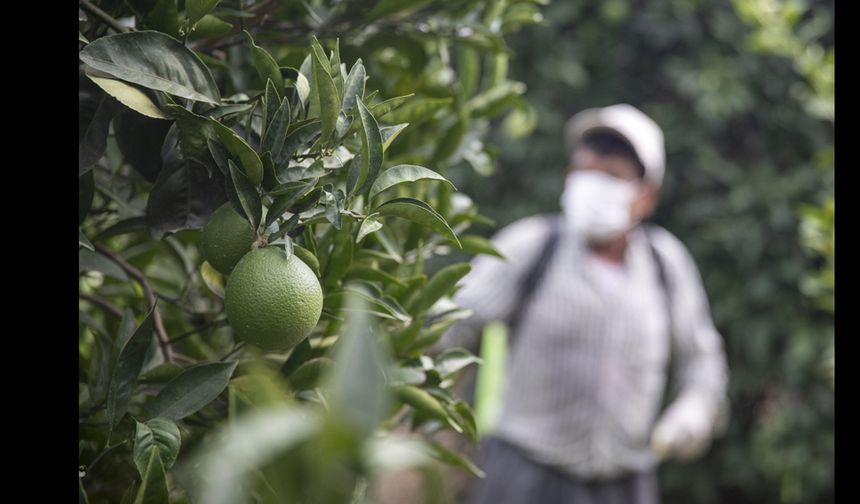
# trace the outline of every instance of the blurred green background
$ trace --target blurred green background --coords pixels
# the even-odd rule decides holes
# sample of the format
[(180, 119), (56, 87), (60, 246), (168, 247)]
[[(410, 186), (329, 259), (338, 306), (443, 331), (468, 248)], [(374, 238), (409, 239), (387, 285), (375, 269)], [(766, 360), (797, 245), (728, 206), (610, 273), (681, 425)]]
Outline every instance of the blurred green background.
[(778, 0), (611, 0), (597, 1), (554, 1), (540, 9), (545, 20), (506, 37), (512, 50), (509, 78), (527, 83), (526, 106), (498, 120), (488, 149), (497, 159), (496, 172), (485, 179), (471, 167), (455, 170), (458, 186), (501, 226), (534, 213), (558, 211), (565, 162), (561, 131), (566, 120), (579, 109), (628, 102), (653, 117), (665, 131), (668, 164), (661, 204), (653, 220), (681, 237), (699, 264), (716, 323), (723, 336), (731, 372), (732, 423), (705, 458), (691, 464), (664, 464), (660, 476), (664, 502), (731, 503), (820, 503), (833, 501), (834, 434), (833, 207), (834, 75), (833, 3)]

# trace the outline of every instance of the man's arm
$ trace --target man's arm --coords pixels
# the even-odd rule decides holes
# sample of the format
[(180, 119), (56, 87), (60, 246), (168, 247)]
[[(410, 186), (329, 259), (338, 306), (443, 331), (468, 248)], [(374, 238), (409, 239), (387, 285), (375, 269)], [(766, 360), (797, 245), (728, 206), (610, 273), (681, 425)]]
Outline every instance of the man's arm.
[(493, 320), (504, 320), (509, 316), (518, 297), (518, 290), (521, 279), (529, 265), (535, 260), (549, 228), (546, 220), (538, 215), (519, 220), (500, 230), (491, 240), (496, 249), (504, 256), (504, 260), (488, 255), (477, 256), (472, 262), (472, 271), (462, 280), (462, 286), (456, 293), (453, 300), (457, 305), (472, 311), (472, 315), (468, 318), (456, 322), (433, 347), (431, 351), (438, 351), (453, 346), (464, 347), (477, 353), (483, 325)]
[(669, 406), (658, 421), (652, 437), (652, 447), (661, 455), (677, 455), (683, 458), (692, 458), (704, 452), (712, 438), (725, 428), (728, 416), (727, 386), (728, 370), (721, 337), (713, 324), (708, 301), (699, 272), (692, 257), (684, 246), (675, 237), (664, 231), (658, 246), (666, 259), (669, 287), (672, 291), (673, 347), (677, 383), (679, 390), (678, 396)]

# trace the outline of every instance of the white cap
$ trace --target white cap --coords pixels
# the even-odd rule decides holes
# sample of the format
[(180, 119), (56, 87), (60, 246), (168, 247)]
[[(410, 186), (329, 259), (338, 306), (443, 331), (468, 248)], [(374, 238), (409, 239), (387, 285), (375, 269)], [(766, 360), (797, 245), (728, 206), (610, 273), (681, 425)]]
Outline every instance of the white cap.
[(576, 145), (586, 133), (595, 130), (611, 130), (630, 143), (645, 169), (644, 178), (658, 186), (661, 185), (665, 169), (665, 153), (663, 132), (655, 122), (641, 111), (628, 104), (619, 104), (606, 107), (587, 109), (576, 114), (567, 122), (564, 132), (565, 148), (569, 159)]

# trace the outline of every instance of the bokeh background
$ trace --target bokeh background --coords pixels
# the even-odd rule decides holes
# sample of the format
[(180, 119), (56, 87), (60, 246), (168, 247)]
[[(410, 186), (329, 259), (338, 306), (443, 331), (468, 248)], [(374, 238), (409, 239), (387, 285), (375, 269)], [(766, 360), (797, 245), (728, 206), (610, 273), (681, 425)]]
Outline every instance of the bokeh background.
[[(342, 61), (351, 63), (362, 57), (370, 78), (366, 87), (386, 99), (416, 92), (416, 107), (396, 111), (383, 122), (411, 124), (386, 153), (386, 164), (410, 163), (431, 167), (453, 181), (460, 192), (425, 191), (430, 205), (451, 217), (451, 196), (470, 197), (494, 224), (461, 213), (457, 221), (477, 223), (468, 233), (488, 236), (513, 221), (537, 213), (558, 212), (565, 165), (561, 131), (567, 118), (583, 109), (626, 101), (653, 117), (665, 130), (668, 166), (661, 203), (653, 220), (675, 233), (688, 247), (700, 268), (716, 325), (723, 336), (730, 369), (731, 418), (727, 431), (703, 458), (692, 463), (669, 462), (660, 469), (663, 503), (813, 504), (834, 502), (834, 7), (832, 1), (801, 0), (221, 0), (209, 34), (191, 42), (210, 67), (224, 96), (261, 88), (244, 37), (229, 24), (247, 27), (282, 67), (300, 68), (313, 34), (331, 48), (339, 38)], [(221, 318), (219, 302), (197, 272), (199, 231), (188, 230), (162, 240), (152, 240), (143, 224), (148, 193), (163, 160), (158, 156), (125, 156), (113, 137), (91, 183), (81, 231), (95, 241), (116, 232), (112, 246), (147, 276), (160, 296), (170, 334), (194, 333), (181, 348), (199, 362), (215, 359), (229, 349), (234, 339)], [(99, 255), (82, 250), (79, 262), (87, 289), (142, 315), (145, 305), (126, 273)], [(91, 496), (114, 502), (136, 478), (129, 448), (102, 462), (96, 477), (84, 482)], [(98, 6), (123, 19), (134, 15), (134, 7), (151, 9), (139, 25), (172, 33), (185, 1), (102, 0)], [(81, 322), (81, 366), (93, 343), (82, 327), (116, 327), (119, 322), (84, 300)], [(136, 134), (133, 143), (158, 154), (165, 132), (162, 126)], [(81, 430), (88, 443), (81, 460), (92, 466), (105, 432)], [(469, 260), (473, 255), (454, 252), (427, 260), (428, 275), (447, 263)], [(94, 40), (108, 29), (91, 19), (81, 25), (82, 34)], [(144, 157), (157, 167), (153, 173), (130, 166), (125, 158)], [(430, 483), (422, 499), (395, 502), (443, 502)], [(339, 482), (322, 474), (311, 486), (328, 488)], [(286, 452), (285, 465), (309, 460)], [(245, 17), (242, 7), (267, 14)], [(112, 136), (129, 135), (114, 123)], [(87, 388), (88, 376), (81, 372), (81, 389)], [(408, 236), (410, 248), (421, 236)]]
[(824, 1), (754, 0), (619, 0), (591, 1), (555, 1), (541, 8), (544, 21), (506, 37), (514, 55), (510, 63), (510, 78), (525, 82), (527, 105), (500, 120), (489, 145), (498, 162), (492, 175), (483, 178), (475, 171), (458, 171), (457, 183), (499, 227), (533, 213), (558, 212), (565, 162), (561, 128), (573, 112), (625, 101), (643, 110), (661, 125), (666, 135), (667, 173), (661, 203), (653, 220), (674, 232), (687, 245), (700, 267), (717, 327), (723, 335), (731, 373), (731, 421), (727, 432), (703, 459), (690, 464), (668, 463), (660, 470), (664, 503), (833, 503), (834, 433), (833, 209), (834, 74), (833, 3)]

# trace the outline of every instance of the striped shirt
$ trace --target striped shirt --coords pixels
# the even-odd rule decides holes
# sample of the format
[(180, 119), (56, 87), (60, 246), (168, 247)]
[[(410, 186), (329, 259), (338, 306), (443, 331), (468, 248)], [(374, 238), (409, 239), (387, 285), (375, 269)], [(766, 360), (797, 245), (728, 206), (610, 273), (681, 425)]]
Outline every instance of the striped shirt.
[[(563, 225), (557, 249), (522, 318), (519, 333), (512, 336), (502, 410), (495, 435), (525, 450), (533, 459), (580, 478), (606, 478), (654, 468), (658, 462), (649, 450), (650, 435), (658, 418), (671, 354), (680, 398), (695, 394), (707, 404), (718, 428), (725, 421), (727, 373), (721, 338), (712, 323), (707, 297), (693, 259), (680, 241), (665, 229), (653, 226), (647, 236), (640, 226), (630, 233), (623, 269), (600, 271), (583, 241)], [(548, 219), (537, 216), (522, 219), (499, 231), (492, 241), (507, 261), (488, 256), (477, 256), (453, 301), (473, 311), (472, 316), (453, 325), (435, 347), (463, 346), (477, 351), (481, 329), (490, 320), (506, 320), (517, 301), (519, 284), (538, 257), (549, 233)], [(666, 299), (649, 241), (661, 256), (673, 303), (671, 319), (666, 310)]]

